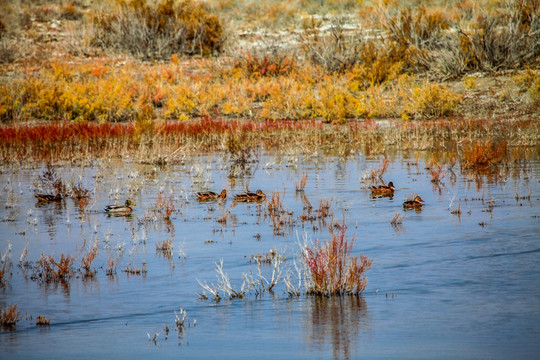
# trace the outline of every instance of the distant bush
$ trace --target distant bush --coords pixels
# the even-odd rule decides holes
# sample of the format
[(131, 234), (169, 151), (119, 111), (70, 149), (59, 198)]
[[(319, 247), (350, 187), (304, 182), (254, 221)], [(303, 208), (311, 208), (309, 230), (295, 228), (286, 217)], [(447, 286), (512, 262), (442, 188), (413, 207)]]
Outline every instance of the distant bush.
[(358, 31), (352, 33), (347, 31), (344, 26), (344, 20), (337, 18), (331, 26), (329, 33), (325, 31), (320, 30), (321, 22), (311, 18), (303, 22), (304, 31), (300, 37), (301, 49), (306, 59), (313, 64), (321, 67), (329, 72), (342, 72), (349, 69), (362, 62), (361, 56), (364, 46), (364, 39)]
[(383, 24), (384, 29), (388, 31), (389, 38), (394, 44), (401, 56), (403, 62), (407, 70), (416, 72), (428, 69), (432, 61), (429, 51), (446, 47), (444, 46), (442, 33), (451, 26), (441, 10), (432, 10), (422, 6), (417, 9), (402, 8), (397, 15), (393, 16), (386, 15)]
[(173, 54), (196, 55), (207, 56), (221, 52), (224, 40), (224, 29), (218, 17), (209, 13), (202, 4), (196, 3), (189, 0), (180, 2), (172, 0), (163, 0), (155, 5), (150, 1), (144, 0), (119, 0), (116, 7), (106, 8), (94, 14), (92, 20), (94, 27), (95, 35), (93, 40), (94, 44), (102, 48), (123, 51), (143, 60), (162, 59), (170, 59)]
[(256, 77), (263, 76), (273, 76), (286, 75), (295, 69), (296, 65), (294, 58), (290, 55), (279, 51), (273, 51), (263, 55), (260, 55), (249, 53), (237, 60), (234, 65), (234, 68), (245, 71), (248, 75)]
[(424, 86), (414, 88), (412, 94), (410, 102), (406, 105), (405, 112), (416, 117), (434, 118), (451, 115), (455, 112), (461, 96), (450, 91), (446, 86), (437, 84), (429, 84)]
[(514, 77), (514, 80), (518, 85), (521, 89), (526, 90), (529, 94), (531, 98), (532, 102), (534, 106), (540, 105), (540, 71), (527, 68), (523, 73)]
[(393, 8), (384, 8), (382, 26), (387, 32), (387, 37), (398, 50), (404, 65), (404, 70), (416, 73), (427, 72), (446, 77), (457, 77), (471, 71), (495, 71), (520, 68), (527, 65), (539, 64), (540, 58), (540, 1), (510, 0), (493, 12), (481, 7), (459, 15), (463, 21), (459, 22), (447, 15), (441, 9), (429, 9), (422, 6), (416, 9), (402, 8), (392, 17)]
[(505, 69), (513, 69), (536, 63), (537, 65), (540, 58), (540, 1), (536, 0), (532, 1), (515, 0), (511, 2), (509, 8), (504, 12), (492, 14), (479, 14), (468, 30), (459, 30), (461, 51), (467, 56), (467, 64), (472, 70), (493, 71)]

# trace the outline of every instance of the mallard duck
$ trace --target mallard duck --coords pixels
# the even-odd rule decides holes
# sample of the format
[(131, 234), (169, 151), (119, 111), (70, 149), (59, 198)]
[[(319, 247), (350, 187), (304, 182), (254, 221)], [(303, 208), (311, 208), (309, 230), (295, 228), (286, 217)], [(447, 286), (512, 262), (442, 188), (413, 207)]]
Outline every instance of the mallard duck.
[(220, 194), (211, 191), (203, 192), (197, 192), (197, 198), (200, 200), (209, 200), (218, 199), (223, 200), (227, 198), (227, 193), (226, 189), (223, 189)]
[(414, 196), (416, 197), (412, 200), (409, 200), (404, 202), (403, 205), (405, 208), (421, 208), (424, 201), (420, 196)]
[(35, 194), (35, 196), (39, 202), (46, 202), (59, 201), (63, 199), (63, 198), (62, 194), (59, 193), (55, 195), (45, 194)]
[(251, 192), (247, 192), (235, 195), (235, 201), (247, 202), (252, 201), (261, 201), (265, 199), (266, 198), (266, 194), (264, 194), (260, 189), (255, 192), (255, 193)]
[(372, 194), (377, 195), (393, 195), (395, 188), (393, 182), (389, 182), (389, 185), (373, 186), (370, 187)]
[(107, 205), (105, 208), (105, 212), (109, 213), (110, 214), (127, 214), (132, 212), (133, 211), (133, 207), (136, 204), (129, 200), (126, 200), (124, 206), (118, 205)]

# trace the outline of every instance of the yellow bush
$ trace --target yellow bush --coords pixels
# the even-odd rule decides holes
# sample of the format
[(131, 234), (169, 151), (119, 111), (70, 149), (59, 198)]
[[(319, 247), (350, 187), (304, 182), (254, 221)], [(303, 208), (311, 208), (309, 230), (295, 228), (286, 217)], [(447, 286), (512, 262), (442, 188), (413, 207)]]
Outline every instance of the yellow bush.
[(339, 123), (343, 122), (348, 118), (363, 116), (367, 114), (367, 109), (360, 99), (356, 98), (345, 86), (339, 86), (329, 82), (329, 85), (320, 87), (319, 95), (320, 99), (317, 110), (319, 116), (330, 122)]
[(411, 95), (411, 100), (406, 105), (404, 110), (407, 115), (411, 115), (417, 117), (433, 118), (451, 115), (455, 113), (458, 104), (461, 99), (461, 96), (450, 91), (446, 86), (437, 84), (427, 84), (423, 86), (414, 88)]
[(169, 87), (168, 94), (165, 103), (165, 109), (166, 107), (165, 116), (170, 117), (182, 120), (188, 118), (192, 114), (195, 109), (196, 105), (195, 101), (196, 95), (194, 94), (192, 89), (185, 85), (181, 84)]
[(527, 69), (521, 74), (515, 76), (514, 80), (519, 87), (527, 91), (531, 97), (532, 101), (534, 105), (540, 104), (540, 71), (529, 68), (525, 68)]

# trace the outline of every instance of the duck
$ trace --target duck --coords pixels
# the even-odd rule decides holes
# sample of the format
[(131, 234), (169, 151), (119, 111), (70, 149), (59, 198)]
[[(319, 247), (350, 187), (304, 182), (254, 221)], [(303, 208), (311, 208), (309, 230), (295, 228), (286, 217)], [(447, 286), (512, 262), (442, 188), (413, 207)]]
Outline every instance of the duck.
[(235, 201), (247, 202), (254, 201), (261, 201), (265, 199), (266, 199), (266, 194), (264, 194), (260, 189), (255, 192), (255, 193), (251, 192), (247, 192), (235, 195)]
[(389, 182), (388, 185), (375, 186), (371, 186), (370, 188), (373, 195), (393, 195), (394, 193), (395, 188), (393, 182)]
[(35, 194), (36, 199), (37, 197), (38, 202), (46, 202), (59, 201), (63, 199), (63, 198), (62, 194), (58, 193), (56, 195), (46, 194)]
[(408, 200), (403, 203), (403, 206), (406, 208), (417, 208), (417, 209), (422, 207), (422, 203), (425, 201), (419, 196), (415, 196), (413, 200)]
[(197, 192), (196, 194), (198, 199), (201, 200), (211, 200), (216, 199), (225, 200), (227, 197), (227, 193), (226, 189), (223, 189), (220, 194), (211, 191), (201, 192)]
[(137, 205), (130, 200), (126, 200), (124, 205), (107, 205), (104, 210), (108, 213), (111, 214), (128, 214), (132, 212), (133, 210), (133, 206)]

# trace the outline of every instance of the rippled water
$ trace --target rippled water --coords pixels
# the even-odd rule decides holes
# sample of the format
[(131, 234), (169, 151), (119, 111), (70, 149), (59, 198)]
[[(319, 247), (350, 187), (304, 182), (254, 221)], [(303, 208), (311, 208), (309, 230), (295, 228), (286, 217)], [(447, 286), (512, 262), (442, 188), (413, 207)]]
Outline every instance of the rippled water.
[[(70, 198), (56, 204), (37, 204), (32, 195), (44, 168), (4, 167), (1, 172), (0, 249), (3, 255), (10, 245), (14, 273), (0, 293), (0, 307), (17, 303), (22, 315), (15, 328), (0, 330), (0, 358), (72, 358), (76, 356), (125, 358), (162, 357), (206, 358), (360, 358), (537, 358), (540, 346), (540, 161), (534, 158), (523, 171), (511, 171), (512, 176), (495, 181), (463, 174), (457, 168), (454, 176), (448, 171), (441, 186), (434, 186), (422, 158), (417, 165), (410, 154), (395, 154), (383, 179), (394, 182), (397, 188), (394, 198), (372, 198), (361, 178), (381, 163), (381, 157), (352, 156), (347, 159), (314, 156), (310, 158), (262, 154), (245, 169), (231, 167), (230, 160), (217, 156), (186, 159), (184, 163), (162, 167), (132, 164), (129, 160), (97, 161), (91, 166), (56, 168), (64, 180), (79, 181), (93, 192), (92, 200), (83, 212)], [(223, 301), (200, 300), (196, 292), (203, 292), (197, 281), (216, 282), (215, 263), (221, 258), (234, 286), (241, 285), (241, 274), (257, 268), (249, 262), (250, 256), (274, 249), (285, 252), (288, 267), (299, 254), (298, 238), (305, 232), (310, 239), (328, 240), (326, 225), (317, 221), (302, 223), (299, 219), (307, 199), (316, 209), (323, 198), (331, 199), (331, 211), (340, 222), (344, 215), (350, 237), (355, 236), (354, 255), (363, 254), (374, 259), (367, 288), (362, 297), (288, 297), (281, 282), (274, 293)], [(23, 249), (28, 243), (28, 261), (35, 263), (42, 253), (58, 257), (62, 252), (78, 256), (99, 240), (99, 254), (93, 265), (98, 272), (93, 278), (74, 277), (67, 284), (33, 281), (32, 270), (16, 266)], [(194, 197), (195, 191), (228, 189), (231, 194), (242, 192), (248, 184), (251, 190), (280, 191), (285, 207), (293, 213), (294, 225), (276, 229), (256, 204), (200, 203)], [(160, 191), (164, 197), (172, 196), (176, 209), (170, 221), (140, 222), (153, 206)], [(109, 203), (121, 203), (128, 197), (138, 204), (133, 217), (109, 217), (101, 210)], [(410, 193), (419, 193), (426, 203), (422, 211), (404, 211), (401, 204)], [(175, 313), (181, 307), (187, 310), (189, 325), (180, 334), (175, 327)], [(155, 248), (157, 244), (173, 236), (174, 252), (170, 259)], [(305, 173), (309, 174), (304, 197), (295, 192), (294, 183)], [(119, 258), (116, 275), (106, 276), (107, 258)], [(123, 272), (127, 265), (141, 268), (144, 261), (149, 272), (140, 275)], [(34, 326), (38, 314), (50, 318), (50, 327)], [(389, 224), (395, 213), (406, 214), (401, 226)], [(460, 216), (450, 213), (460, 203), (462, 212)], [(216, 221), (227, 213), (227, 223)], [(262, 268), (269, 277), (271, 268)], [(164, 323), (170, 330), (167, 337)]]

